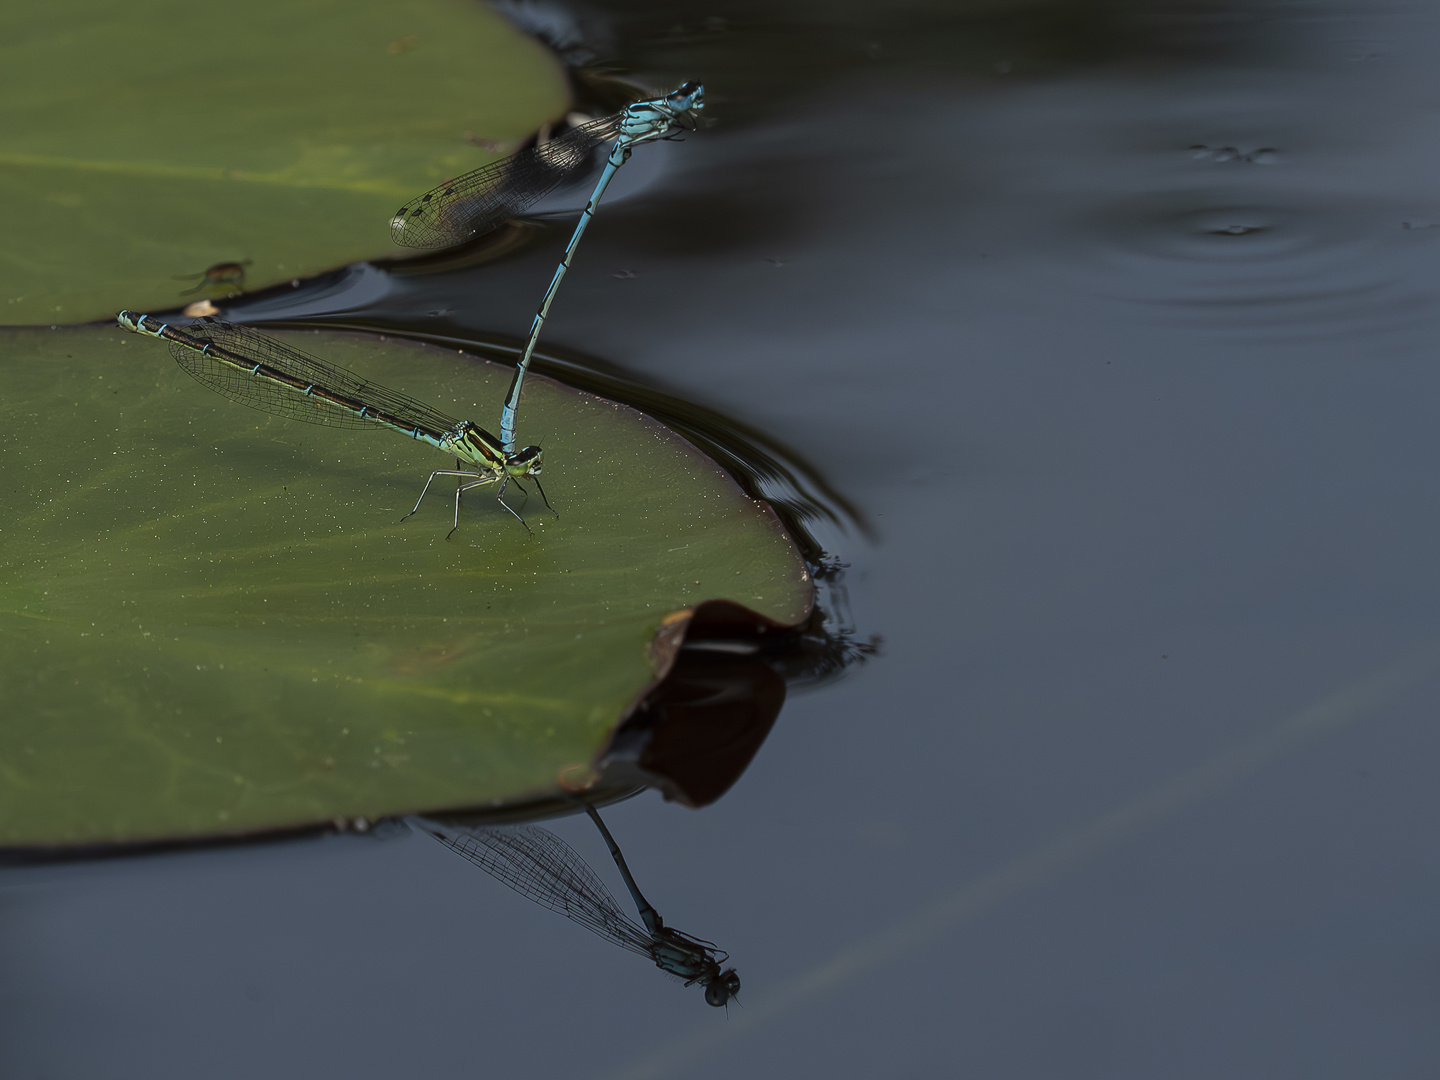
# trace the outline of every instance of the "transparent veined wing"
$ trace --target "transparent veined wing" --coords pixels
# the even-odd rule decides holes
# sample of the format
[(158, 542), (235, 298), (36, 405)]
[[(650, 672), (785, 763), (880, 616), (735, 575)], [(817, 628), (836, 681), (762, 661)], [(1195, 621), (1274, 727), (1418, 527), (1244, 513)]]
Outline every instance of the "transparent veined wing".
[(461, 827), (419, 818), (418, 824), (437, 840), (527, 898), (566, 917), (627, 950), (654, 961), (654, 941), (648, 933), (625, 915), (609, 891), (579, 854), (555, 834), (537, 826)]
[(182, 369), (215, 392), (248, 407), (308, 423), (334, 427), (373, 427), (375, 422), (342, 408), (328, 406), (324, 399), (306, 395), (301, 391), (270, 379), (254, 377), (233, 361), (198, 351), (212, 342), (226, 353), (254, 364), (261, 364), (294, 379), (386, 413), (406, 423), (443, 433), (454, 428), (458, 421), (420, 401), (363, 378), (348, 369), (340, 367), (252, 329), (207, 317), (189, 326), (172, 327), (197, 344), (193, 348), (171, 338), (168, 342), (172, 355)]
[(479, 168), (426, 192), (402, 206), (392, 219), (392, 238), (399, 245), (422, 248), (457, 244), (482, 234), (515, 217), (590, 164), (594, 148), (615, 138), (620, 113), (583, 123), (553, 139), (531, 146), (501, 161)]

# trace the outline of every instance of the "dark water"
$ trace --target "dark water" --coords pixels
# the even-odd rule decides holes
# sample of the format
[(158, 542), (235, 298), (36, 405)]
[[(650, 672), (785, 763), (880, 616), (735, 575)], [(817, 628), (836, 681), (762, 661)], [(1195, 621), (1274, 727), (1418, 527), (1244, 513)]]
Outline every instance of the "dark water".
[[(1440, 302), (1440, 19), (1435, 7), (1241, 3), (974, 9), (812, 5), (610, 10), (618, 54), (662, 84), (703, 77), (717, 126), (673, 147), (598, 217), (553, 313), (548, 339), (775, 435), (822, 469), (875, 535), (815, 522), (816, 540), (851, 564), (847, 583), (860, 633), (884, 635), (884, 656), (788, 704), (766, 747), (726, 799), (696, 814), (642, 796), (607, 814), (651, 898), (675, 925), (727, 947), (745, 980), (741, 1007), (715, 1011), (641, 962), (507, 891), (425, 838), (336, 837), (148, 858), (4, 870), (0, 880), (0, 1028), (7, 1076), (31, 1078), (758, 1077), (1433, 1077), (1440, 1069), (1440, 858), (1436, 851), (1440, 687)], [(468, 272), (401, 278), (366, 269), (256, 312), (473, 335), (522, 335), (564, 228), (519, 257)], [(608, 873), (589, 825), (569, 819), (555, 827)]]

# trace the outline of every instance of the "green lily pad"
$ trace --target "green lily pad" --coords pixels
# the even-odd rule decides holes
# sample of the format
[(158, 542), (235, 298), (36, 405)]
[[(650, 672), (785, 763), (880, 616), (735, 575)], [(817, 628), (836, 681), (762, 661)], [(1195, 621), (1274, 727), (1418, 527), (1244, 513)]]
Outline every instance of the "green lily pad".
[(54, 0), (0, 7), (0, 202), (9, 208), (0, 272), (0, 324), (54, 324), (106, 317), (119, 296), (139, 310), (172, 310), (186, 290), (202, 285), (190, 298), (222, 294), (237, 285), (233, 272), (204, 288), (203, 272), (219, 264), (242, 264), (246, 287), (262, 287), (361, 259), (396, 253), (389, 239), (389, 219), (406, 198), (499, 156), (465, 140), (512, 142), (564, 112), (569, 97), (560, 65), (547, 51), (476, 0), (253, 0), (229, 9), (182, 0)]
[[(404, 521), (431, 469), (452, 467), (430, 447), (385, 430), (341, 430), (296, 423), (240, 407), (185, 376), (160, 342), (110, 328), (0, 330), (0, 491), (0, 701), (0, 846), (55, 845), (201, 836), (517, 800), (555, 790), (557, 775), (590, 762), (620, 718), (655, 680), (648, 646), (666, 619), (706, 598), (727, 598), (786, 625), (806, 615), (813, 587), (792, 542), (766, 504), (749, 499), (715, 465), (672, 432), (633, 410), (532, 375), (522, 401), (520, 436), (546, 446), (545, 486), (558, 517), (533, 496), (521, 505), (533, 537), (483, 489), (467, 494), (452, 540), (453, 490), (442, 477), (416, 515)], [(450, 349), (361, 336), (294, 332), (275, 336), (491, 429), (511, 372)]]

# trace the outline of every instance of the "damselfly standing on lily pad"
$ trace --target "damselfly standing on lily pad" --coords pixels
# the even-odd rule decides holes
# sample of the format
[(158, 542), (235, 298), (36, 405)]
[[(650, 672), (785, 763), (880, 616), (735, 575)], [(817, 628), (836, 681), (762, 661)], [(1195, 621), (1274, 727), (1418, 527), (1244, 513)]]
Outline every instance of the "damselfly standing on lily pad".
[(409, 517), (417, 511), (435, 476), (459, 476), (451, 536), (457, 527), (461, 495), (474, 487), (499, 482), (498, 502), (530, 531), (522, 516), (503, 500), (507, 486), (524, 478), (533, 480), (549, 507), (539, 480), (544, 452), (536, 445), (507, 451), (495, 437), (469, 420), (459, 421), (411, 397), (366, 380), (351, 372), (249, 328), (206, 317), (188, 325), (172, 326), (152, 316), (123, 311), (116, 318), (122, 329), (166, 340), (179, 366), (207, 387), (246, 406), (299, 421), (331, 427), (385, 427), (455, 455), (457, 468), (433, 471)]

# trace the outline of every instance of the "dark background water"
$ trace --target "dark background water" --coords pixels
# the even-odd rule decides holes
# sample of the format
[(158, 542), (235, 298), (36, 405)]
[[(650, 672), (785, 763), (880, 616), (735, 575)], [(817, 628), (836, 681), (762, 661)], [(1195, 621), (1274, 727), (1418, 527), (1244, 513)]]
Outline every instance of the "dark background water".
[[(1440, 328), (1440, 13), (1432, 6), (1241, 3), (979, 5), (728, 3), (694, 9), (615, 3), (595, 16), (620, 59), (658, 85), (704, 78), (716, 126), (655, 154), (598, 217), (554, 310), (547, 338), (783, 438), (856, 505), (863, 527), (814, 526), (820, 544), (852, 565), (846, 582), (860, 635), (884, 635), (884, 656), (788, 704), (762, 754), (726, 799), (696, 814), (641, 796), (607, 815), (650, 897), (674, 924), (729, 948), (745, 982), (741, 1007), (713, 1011), (646, 965), (516, 896), (424, 837), (330, 837), (154, 857), (0, 870), (0, 1035), (7, 1078), (720, 1077), (724, 1076), (1433, 1077), (1440, 1068), (1440, 863), (1435, 844), (1440, 656), (1440, 378), (1432, 345)], [(366, 268), (251, 312), (483, 336), (523, 334), (567, 227), (515, 258), (469, 271), (405, 278)], [(554, 826), (609, 874), (588, 824)]]

